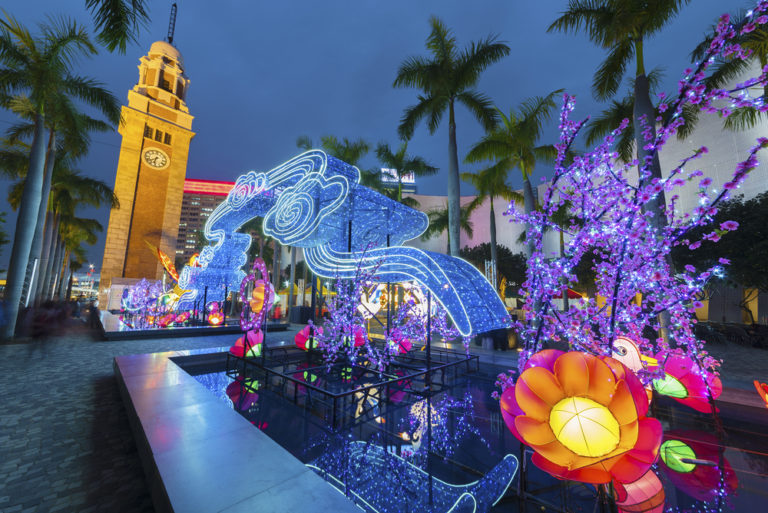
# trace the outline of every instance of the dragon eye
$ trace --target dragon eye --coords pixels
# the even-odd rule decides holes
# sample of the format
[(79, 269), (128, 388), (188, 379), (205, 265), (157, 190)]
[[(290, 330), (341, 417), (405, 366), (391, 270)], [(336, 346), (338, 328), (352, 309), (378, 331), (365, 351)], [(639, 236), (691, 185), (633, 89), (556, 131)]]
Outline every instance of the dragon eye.
[(627, 354), (627, 350), (625, 347), (619, 346), (615, 349), (619, 355), (624, 356)]

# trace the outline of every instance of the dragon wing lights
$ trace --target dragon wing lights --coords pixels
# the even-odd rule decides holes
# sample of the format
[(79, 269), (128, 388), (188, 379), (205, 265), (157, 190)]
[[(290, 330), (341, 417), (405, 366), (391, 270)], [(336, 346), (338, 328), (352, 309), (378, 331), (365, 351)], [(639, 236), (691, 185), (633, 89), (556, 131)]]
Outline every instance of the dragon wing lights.
[(179, 286), (190, 291), (182, 299), (182, 303), (190, 306), (207, 290), (208, 300), (222, 300), (224, 288), (237, 289), (244, 276), (245, 253), (250, 245), (250, 236), (236, 232), (246, 221), (262, 216), (264, 233), (284, 244), (304, 248), (305, 260), (314, 274), (327, 278), (350, 278), (360, 265), (378, 267), (373, 279), (380, 282), (417, 281), (431, 291), (434, 298), (444, 306), (463, 336), (508, 326), (508, 314), (497, 294), (480, 272), (462, 259), (403, 246), (404, 242), (419, 236), (429, 226), (426, 215), (359, 184), (360, 170), (319, 150), (310, 150), (281, 165), (264, 173), (251, 171), (239, 177), (227, 198), (213, 213), (206, 224), (204, 234), (211, 244), (202, 251), (199, 259), (200, 267), (185, 267), (180, 275)]

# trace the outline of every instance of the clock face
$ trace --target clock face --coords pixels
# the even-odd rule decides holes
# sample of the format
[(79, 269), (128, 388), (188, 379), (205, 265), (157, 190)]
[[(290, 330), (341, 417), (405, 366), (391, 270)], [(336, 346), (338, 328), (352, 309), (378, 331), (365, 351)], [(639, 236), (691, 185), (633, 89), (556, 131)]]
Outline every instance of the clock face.
[(167, 154), (161, 150), (156, 148), (150, 148), (145, 151), (143, 157), (145, 162), (150, 166), (158, 169), (162, 169), (168, 166), (170, 160)]

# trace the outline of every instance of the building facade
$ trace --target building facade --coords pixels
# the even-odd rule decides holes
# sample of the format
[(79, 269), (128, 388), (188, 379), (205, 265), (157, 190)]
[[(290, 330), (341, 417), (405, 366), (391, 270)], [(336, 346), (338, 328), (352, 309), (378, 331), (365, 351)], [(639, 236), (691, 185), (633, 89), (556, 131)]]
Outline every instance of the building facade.
[(130, 283), (141, 278), (158, 279), (162, 277), (163, 268), (148, 243), (169, 254), (175, 254), (189, 146), (194, 134), (191, 129), (193, 120), (185, 101), (189, 83), (180, 52), (166, 41), (153, 42), (148, 54), (140, 58), (138, 84), (128, 92), (128, 105), (122, 107), (122, 120), (119, 129), (122, 139), (114, 189), (120, 204), (119, 208), (111, 210), (101, 271), (100, 298), (102, 302), (113, 285)]
[(200, 250), (197, 233), (202, 231), (209, 216), (226, 197), (234, 185), (234, 182), (228, 182), (207, 180), (185, 179), (184, 184), (181, 211), (178, 227), (178, 236), (175, 249), (176, 261), (181, 260), (186, 263), (192, 255)]

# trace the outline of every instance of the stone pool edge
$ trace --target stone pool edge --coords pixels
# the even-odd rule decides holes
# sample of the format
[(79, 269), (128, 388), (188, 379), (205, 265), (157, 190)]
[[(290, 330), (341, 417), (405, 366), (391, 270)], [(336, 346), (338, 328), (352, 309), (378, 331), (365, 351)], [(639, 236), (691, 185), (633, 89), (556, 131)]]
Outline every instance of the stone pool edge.
[[(358, 508), (335, 489), (243, 417), (227, 406), (174, 362), (170, 358), (202, 353), (197, 350), (119, 356), (113, 359), (113, 368), (156, 511), (161, 512), (234, 512), (239, 511), (260, 512), (315, 512), (319, 511), (360, 512)], [(204, 353), (223, 352), (228, 348), (209, 348)]]

